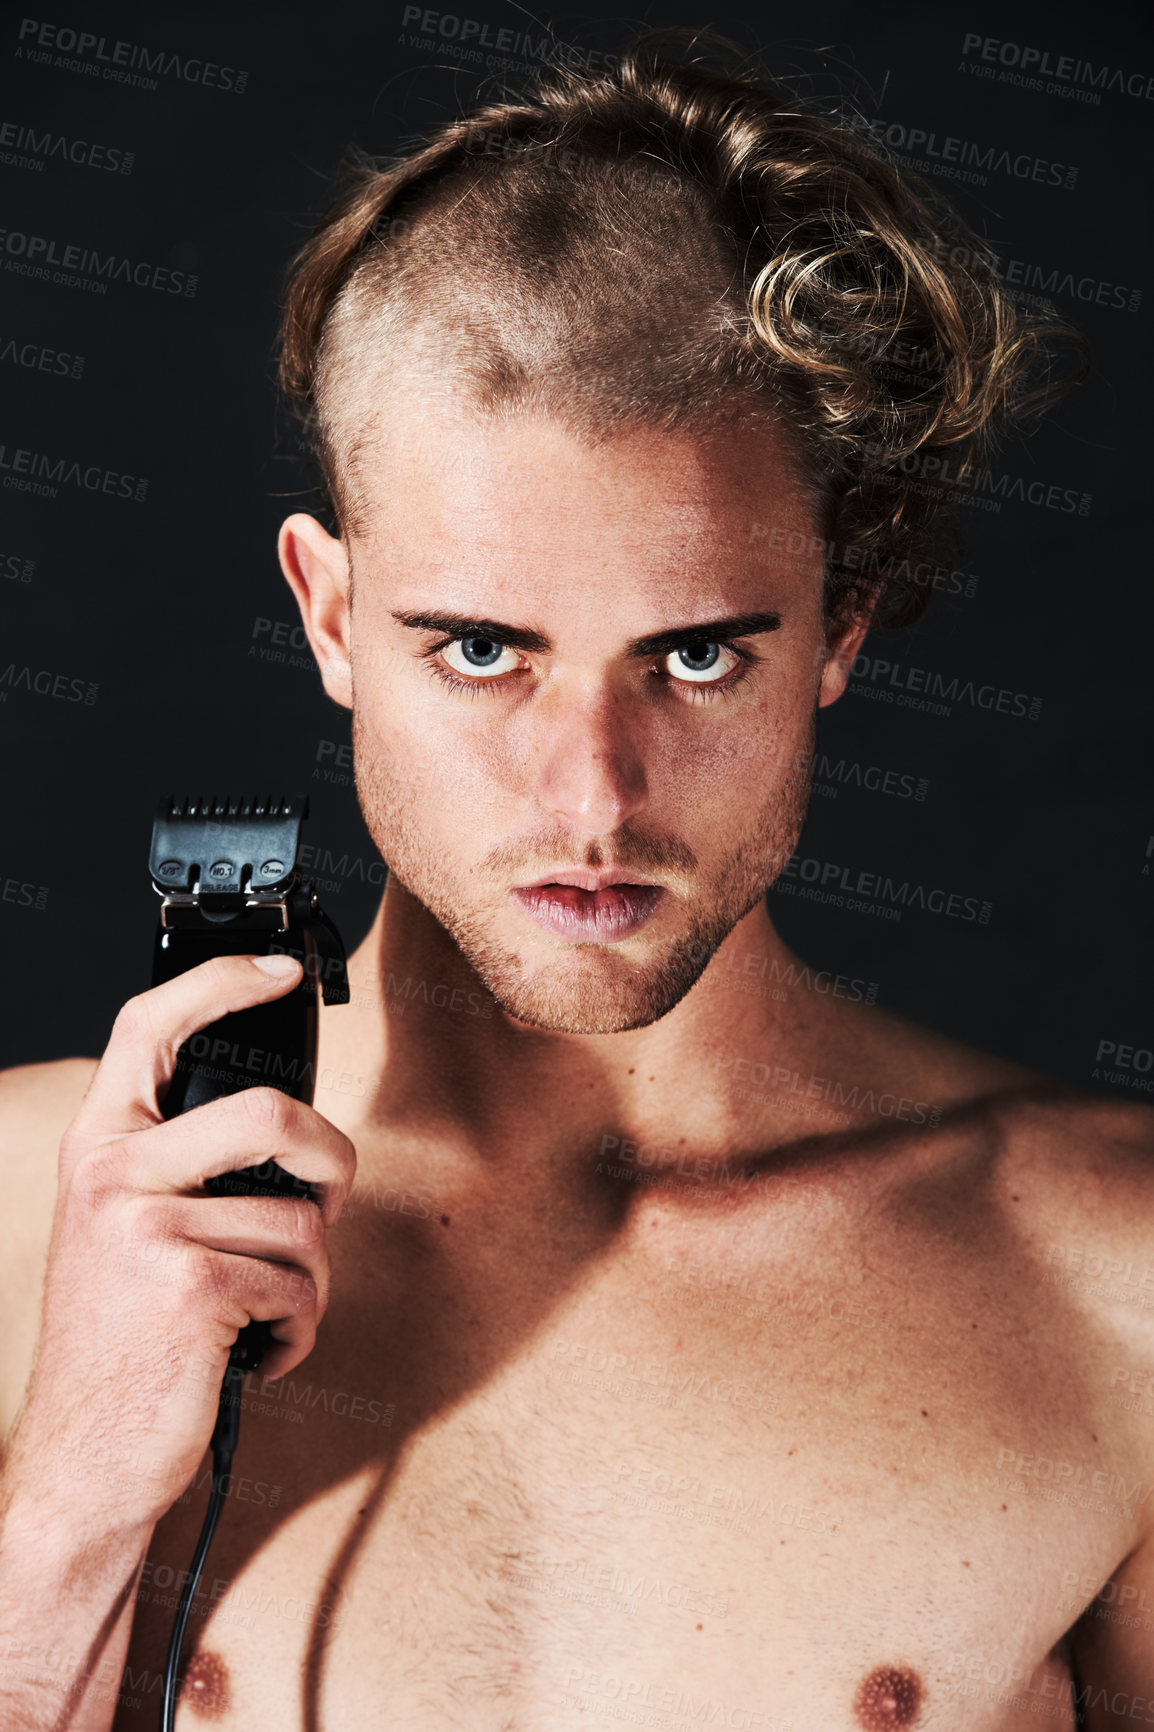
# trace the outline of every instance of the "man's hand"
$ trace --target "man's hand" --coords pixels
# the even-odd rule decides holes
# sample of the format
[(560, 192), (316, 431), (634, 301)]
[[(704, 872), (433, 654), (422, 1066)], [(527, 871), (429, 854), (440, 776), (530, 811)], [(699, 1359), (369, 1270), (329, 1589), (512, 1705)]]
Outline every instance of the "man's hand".
[[(281, 1377), (308, 1356), (327, 1304), (330, 1276), (325, 1238), (352, 1187), (356, 1156), (351, 1142), (316, 1111), (271, 1088), (252, 1088), (164, 1121), (159, 1105), (183, 1040), (225, 1015), (281, 996), (301, 979), (292, 959), (233, 956), (205, 963), (125, 1004), (79, 1113), (63, 1137), (37, 1360), (4, 1467), (4, 1503), (17, 1499), (46, 1511), (101, 1510), (103, 1530), (153, 1526), (191, 1481), (209, 1443), (230, 1348), (240, 1328), (254, 1318), (272, 1324), (266, 1374)], [(315, 1187), (320, 1204), (292, 1198), (198, 1196), (204, 1178), (271, 1159)]]

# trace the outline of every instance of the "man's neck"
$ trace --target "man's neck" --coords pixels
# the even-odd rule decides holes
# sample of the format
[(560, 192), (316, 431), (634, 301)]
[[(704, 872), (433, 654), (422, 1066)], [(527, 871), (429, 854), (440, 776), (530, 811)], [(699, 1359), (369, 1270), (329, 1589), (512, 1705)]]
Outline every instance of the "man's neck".
[[(362, 1162), (392, 1134), (422, 1133), (485, 1165), (558, 1163), (559, 1169), (594, 1165), (604, 1151), (643, 1145), (652, 1163), (675, 1160), (684, 1149), (700, 1160), (720, 1162), (747, 1150), (754, 1122), (764, 1143), (774, 1143), (772, 1106), (750, 1104), (757, 1080), (775, 1071), (820, 1068), (831, 1034), (832, 999), (805, 982), (810, 973), (778, 938), (763, 900), (734, 928), (694, 987), (668, 1015), (647, 1027), (614, 1034), (569, 1034), (529, 1027), (504, 1013), (443, 927), (396, 880), (390, 880), (370, 932), (348, 961), (352, 1003), (323, 1017), (316, 1106), (328, 1115), (337, 1104), (324, 1084), (348, 1095), (340, 1116), (346, 1123), (355, 1111)], [(783, 1101), (781, 1141), (797, 1135), (797, 1114)]]

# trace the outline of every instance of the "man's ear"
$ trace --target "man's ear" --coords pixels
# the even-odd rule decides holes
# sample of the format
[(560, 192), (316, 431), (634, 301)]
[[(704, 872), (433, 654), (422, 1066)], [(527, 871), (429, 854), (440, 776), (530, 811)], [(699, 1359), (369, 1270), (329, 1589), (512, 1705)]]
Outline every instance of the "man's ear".
[(299, 606), (304, 628), (319, 666), (327, 695), (345, 708), (352, 709), (350, 614), (349, 605), (350, 567), (345, 543), (331, 536), (315, 518), (299, 512), (285, 520), (278, 535), (278, 555), (281, 568)]
[(842, 695), (848, 683), (854, 661), (869, 629), (875, 598), (871, 597), (864, 610), (855, 610), (849, 617), (831, 625), (828, 640), (828, 654), (823, 666), (818, 698), (818, 707), (825, 707), (834, 702)]

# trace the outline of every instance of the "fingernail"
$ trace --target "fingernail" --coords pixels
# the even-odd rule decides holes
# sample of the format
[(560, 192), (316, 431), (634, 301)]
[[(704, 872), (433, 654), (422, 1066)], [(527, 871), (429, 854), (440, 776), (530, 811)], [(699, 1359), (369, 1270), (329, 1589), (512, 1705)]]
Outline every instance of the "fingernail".
[(271, 954), (252, 957), (252, 961), (257, 968), (270, 975), (282, 977), (299, 970), (300, 965), (297, 959), (287, 954)]

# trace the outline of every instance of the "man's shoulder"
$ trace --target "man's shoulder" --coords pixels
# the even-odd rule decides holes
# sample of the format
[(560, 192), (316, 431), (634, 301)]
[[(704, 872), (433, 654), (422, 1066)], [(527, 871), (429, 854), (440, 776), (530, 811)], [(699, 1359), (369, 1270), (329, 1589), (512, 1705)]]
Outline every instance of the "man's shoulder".
[(99, 1062), (97, 1058), (73, 1057), (0, 1069), (0, 1123), (4, 1125), (5, 1143), (11, 1126), (34, 1131), (50, 1128), (59, 1122), (61, 1133), (77, 1111)]
[(1016, 1084), (993, 1090), (974, 1104), (981, 1133), (969, 1140), (968, 1187), (979, 1201), (974, 1211), (974, 1228), (996, 1244), (1025, 1292), (1044, 1293), (1047, 1313), (1067, 1319), (1071, 1338), (1116, 1351), (1115, 1362), (1154, 1376), (1154, 1108), (1122, 1099), (1092, 1095), (1026, 1072)]
[(1029, 1086), (1006, 1098), (1006, 1128), (1013, 1133), (1013, 1147), (1025, 1158), (1047, 1158), (1071, 1178), (1080, 1175), (1087, 1181), (1107, 1177), (1112, 1167), (1119, 1164), (1139, 1180), (1144, 1172), (1154, 1177), (1154, 1104), (1112, 1096), (1090, 1094), (1037, 1075)]
[(0, 1230), (5, 1235), (20, 1224), (28, 1210), (36, 1211), (46, 1195), (55, 1196), (56, 1158), (62, 1135), (79, 1108), (99, 1061), (94, 1058), (71, 1058), (0, 1069), (0, 1145), (3, 1149), (5, 1185), (5, 1224)]
[(940, 1059), (939, 1087), (948, 1104), (943, 1118), (980, 1123), (984, 1135), (978, 1140), (990, 1164), (993, 1187), (1010, 1216), (1018, 1213), (1030, 1234), (1043, 1236), (1048, 1260), (1059, 1256), (1057, 1246), (1097, 1242), (1104, 1255), (1111, 1244), (1128, 1244), (1134, 1254), (1144, 1250), (1154, 1265), (1154, 1107), (1140, 1102), (1085, 1092), (1027, 1068), (949, 1041)]
[(18, 1410), (33, 1362), (39, 1326), (39, 1308), (56, 1199), (58, 1154), (61, 1137), (77, 1111), (99, 1060), (73, 1058), (0, 1070), (0, 1148), (3, 1152), (4, 1195), (0, 1218), (0, 1438), (7, 1434)]
[[(933, 1106), (928, 1124), (942, 1134), (922, 1140), (932, 1166), (935, 1142), (944, 1168), (959, 1173), (966, 1192), (993, 1207), (1002, 1227), (1049, 1271), (1129, 1271), (1128, 1280), (1149, 1268), (1147, 1306), (1134, 1302), (1146, 1319), (1154, 1349), (1154, 1106), (1117, 1097), (1089, 1094), (1010, 1061), (894, 1018), (888, 1020), (912, 1090)], [(1086, 1288), (1080, 1296), (1092, 1303), (1102, 1297)]]
[(1110, 1306), (1127, 1299), (1143, 1315), (1154, 1351), (1154, 1107), (1122, 1099), (1090, 1095), (1041, 1080), (1038, 1085), (1006, 1097), (997, 1108), (999, 1155), (1005, 1200), (1010, 1208), (1019, 1208), (1049, 1270), (1071, 1276), (1070, 1291)]
[(1062, 1092), (1062, 1086), (1016, 1062), (998, 1056), (894, 1012), (866, 1005), (842, 1008), (834, 1040), (843, 1066), (855, 1078), (863, 1078), (871, 1101), (880, 1098), (881, 1091), (917, 1101), (919, 1109), (911, 1118), (915, 1126), (1010, 1128), (1023, 1104)]
[(902, 1080), (940, 1108), (934, 1119), (986, 1118), (1006, 1147), (1020, 1156), (1055, 1160), (1072, 1171), (1095, 1150), (1104, 1162), (1112, 1153), (1137, 1165), (1154, 1160), (1154, 1104), (1081, 1091), (1015, 1061), (1006, 1059), (893, 1013), (857, 1007), (855, 1031), (860, 1050), (871, 1072)]

